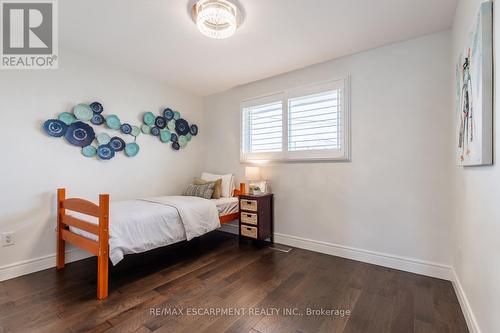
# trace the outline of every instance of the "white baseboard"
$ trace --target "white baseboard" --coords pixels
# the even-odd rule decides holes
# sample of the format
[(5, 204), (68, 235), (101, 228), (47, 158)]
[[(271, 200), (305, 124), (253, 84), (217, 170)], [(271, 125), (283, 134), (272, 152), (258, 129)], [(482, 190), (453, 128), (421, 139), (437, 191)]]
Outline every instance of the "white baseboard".
[(451, 266), (410, 258), (356, 248), (303, 238), (279, 233), (274, 233), (274, 241), (277, 243), (309, 250), (354, 260), (414, 273), (447, 280), (452, 281), (453, 277)]
[[(447, 265), (410, 258), (372, 251), (314, 240), (278, 233), (274, 233), (274, 241), (281, 244), (313, 251), (336, 256), (391, 268), (414, 273), (452, 281), (454, 279), (451, 266)], [(225, 224), (218, 230), (234, 234), (238, 234), (238, 225), (229, 224)]]
[[(56, 254), (52, 254), (7, 265), (0, 267), (0, 281), (4, 281), (10, 279), (24, 275), (51, 268), (56, 266)], [(88, 253), (77, 249), (73, 249), (66, 251), (66, 263), (68, 263), (84, 259), (93, 256)]]
[(481, 331), (477, 321), (464, 290), (462, 286), (459, 278), (454, 269), (452, 269), (453, 279), (453, 285), (463, 313), (468, 327), (471, 333), (481, 333)]

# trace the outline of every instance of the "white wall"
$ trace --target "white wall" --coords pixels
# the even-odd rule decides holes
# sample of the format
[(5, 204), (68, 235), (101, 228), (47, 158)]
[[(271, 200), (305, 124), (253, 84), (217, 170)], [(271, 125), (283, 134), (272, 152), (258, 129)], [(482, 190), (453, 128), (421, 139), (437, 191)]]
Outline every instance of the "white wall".
[(238, 172), (241, 180), (245, 167), (239, 162), (239, 104), (241, 100), (311, 83), (351, 75), (352, 143), (352, 163), (308, 163), (280, 164), (263, 167), (263, 172), (270, 179), (275, 197), (275, 230), (278, 235), (311, 239), (322, 246), (339, 245), (377, 252), (388, 255), (426, 261), (447, 266), (451, 263), (451, 239), (450, 235), (452, 207), (451, 197), (453, 156), (450, 152), (454, 127), (449, 120), (451, 94), (450, 41), (450, 32), (442, 32), (320, 64), (236, 88), (220, 94), (210, 96), (205, 99), (206, 124), (207, 130), (206, 169), (216, 172)]
[[(55, 254), (55, 192), (58, 187), (66, 187), (70, 196), (82, 196), (96, 201), (98, 193), (110, 193), (112, 200), (177, 193), (199, 172), (205, 129), (202, 123), (202, 100), (197, 97), (136, 75), (128, 74), (124, 70), (114, 69), (112, 64), (104, 64), (63, 49), (60, 55), (60, 69), (43, 71), (0, 71), (0, 117), (2, 142), (0, 169), (0, 232), (16, 231), (16, 245), (8, 247), (0, 247), (0, 270), (13, 264), (12, 269), (24, 269), (14, 265), (23, 261)], [(146, 109), (159, 114), (162, 107), (169, 106), (178, 111), (189, 121), (200, 125), (200, 134), (191, 141), (185, 150), (174, 152), (169, 145), (163, 144), (156, 137), (141, 135), (137, 140), (141, 149), (137, 157), (129, 158), (121, 153), (111, 160), (106, 162), (82, 157), (80, 149), (65, 142), (64, 138), (53, 138), (45, 135), (41, 127), (45, 119), (57, 117), (58, 113), (70, 110), (75, 103), (99, 101), (104, 105), (106, 114), (115, 113), (124, 121), (140, 125), (142, 114)], [(5, 275), (0, 274), (0, 278), (7, 278), (11, 272), (4, 270)], [(50, 256), (39, 268), (54, 260)], [(104, 130), (104, 125), (98, 128)]]
[[(495, 165), (483, 167), (454, 168), (455, 172), (455, 216), (454, 227), (455, 235), (454, 252), (454, 266), (459, 283), (465, 294), (471, 314), (470, 322), (474, 330), (479, 329), (483, 332), (500, 332), (500, 275), (500, 263), (498, 259), (500, 251), (500, 170), (495, 157)], [(478, 11), (481, 0), (461, 0), (457, 9), (453, 30), (453, 49), (451, 63), (454, 67), (457, 62), (459, 54)], [(500, 144), (499, 136), (494, 134), (494, 156), (498, 156)], [(500, 26), (497, 22), (494, 27), (495, 45), (500, 41)], [(498, 129), (500, 120), (496, 115), (498, 111), (498, 105), (495, 101), (494, 127)], [(495, 83), (495, 97), (500, 93), (500, 87)], [(494, 58), (497, 65), (499, 54), (496, 49)], [(498, 65), (495, 69), (495, 77), (499, 74)], [(452, 109), (452, 115), (455, 122), (455, 108)], [(499, 12), (495, 6), (495, 16)], [(455, 83), (451, 87), (455, 92)]]

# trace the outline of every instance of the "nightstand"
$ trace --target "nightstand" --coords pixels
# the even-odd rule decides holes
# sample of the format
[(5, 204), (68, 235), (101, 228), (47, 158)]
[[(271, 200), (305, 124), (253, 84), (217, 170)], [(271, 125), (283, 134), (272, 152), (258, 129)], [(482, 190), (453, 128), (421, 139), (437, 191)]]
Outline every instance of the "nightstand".
[(245, 238), (263, 241), (269, 238), (271, 243), (273, 243), (273, 194), (267, 194), (257, 195), (245, 194), (239, 196), (239, 210), (240, 214), (239, 219), (239, 231), (240, 239)]

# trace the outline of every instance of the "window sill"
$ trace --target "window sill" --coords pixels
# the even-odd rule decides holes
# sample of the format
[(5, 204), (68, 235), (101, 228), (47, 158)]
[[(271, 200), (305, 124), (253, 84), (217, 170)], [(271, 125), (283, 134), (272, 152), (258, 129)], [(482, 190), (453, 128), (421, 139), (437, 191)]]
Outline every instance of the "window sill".
[(313, 163), (348, 163), (352, 162), (350, 157), (341, 157), (337, 158), (304, 158), (282, 159), (243, 159), (245, 158), (240, 159), (240, 164), (257, 165), (271, 165), (290, 164)]

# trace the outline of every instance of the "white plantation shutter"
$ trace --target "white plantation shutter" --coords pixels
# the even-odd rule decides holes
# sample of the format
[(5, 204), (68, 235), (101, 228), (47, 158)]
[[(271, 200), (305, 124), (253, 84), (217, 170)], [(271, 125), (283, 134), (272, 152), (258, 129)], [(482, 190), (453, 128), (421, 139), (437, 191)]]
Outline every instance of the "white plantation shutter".
[(348, 79), (339, 79), (289, 90), (282, 93), (262, 98), (249, 100), (242, 103), (242, 132), (241, 161), (264, 160), (302, 161), (313, 160), (349, 160), (349, 103), (347, 89)]
[(336, 149), (340, 148), (340, 122), (341, 118), (340, 109), (340, 90), (333, 90), (325, 92), (289, 99), (288, 120), (288, 150), (292, 151), (309, 150)]
[(281, 95), (276, 95), (253, 101), (243, 107), (242, 122), (242, 133), (243, 143), (242, 147), (244, 154), (270, 154), (282, 152), (283, 144), (283, 104)]

